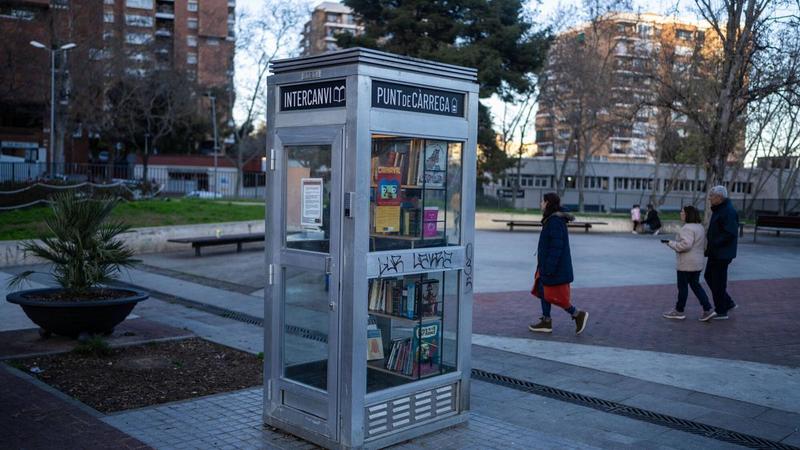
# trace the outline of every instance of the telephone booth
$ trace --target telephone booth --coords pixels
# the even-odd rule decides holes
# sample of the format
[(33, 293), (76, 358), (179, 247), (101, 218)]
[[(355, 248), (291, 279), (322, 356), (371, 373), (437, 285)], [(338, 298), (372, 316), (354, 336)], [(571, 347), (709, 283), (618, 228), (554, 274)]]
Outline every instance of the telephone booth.
[(468, 420), (469, 405), (475, 182), (478, 90), (476, 70), (358, 48), (321, 55), (275, 61), (268, 81), (267, 146), (268, 181), (266, 235), (267, 286), (265, 292), (265, 422), (327, 448), (380, 448)]

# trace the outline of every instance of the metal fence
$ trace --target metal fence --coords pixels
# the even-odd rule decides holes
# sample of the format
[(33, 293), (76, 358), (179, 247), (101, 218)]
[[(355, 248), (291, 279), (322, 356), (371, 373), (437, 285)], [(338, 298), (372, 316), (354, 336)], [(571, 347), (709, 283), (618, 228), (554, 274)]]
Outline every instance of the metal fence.
[[(242, 172), (241, 185), (238, 184), (239, 175), (234, 167), (220, 167), (215, 169), (211, 167), (156, 166), (150, 166), (147, 171), (147, 181), (163, 195), (190, 195), (209, 198), (225, 198), (264, 199), (266, 179), (264, 172)], [(63, 187), (87, 182), (99, 185), (123, 182), (140, 183), (144, 180), (143, 166), (139, 164), (63, 164), (0, 162), (0, 190), (11, 191), (29, 185), (40, 183), (39, 196), (48, 196), (47, 190), (40, 187), (49, 185)]]

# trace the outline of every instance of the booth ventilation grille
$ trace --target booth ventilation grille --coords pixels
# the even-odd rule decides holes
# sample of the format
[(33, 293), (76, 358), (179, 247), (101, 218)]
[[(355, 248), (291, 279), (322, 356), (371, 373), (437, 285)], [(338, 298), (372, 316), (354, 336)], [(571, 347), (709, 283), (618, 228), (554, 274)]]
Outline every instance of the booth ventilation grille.
[(456, 401), (457, 383), (446, 385), (384, 402), (365, 407), (365, 419), (367, 434), (366, 439), (372, 439), (402, 429), (410, 427), (420, 422), (425, 422), (441, 416), (450, 414), (456, 411)]

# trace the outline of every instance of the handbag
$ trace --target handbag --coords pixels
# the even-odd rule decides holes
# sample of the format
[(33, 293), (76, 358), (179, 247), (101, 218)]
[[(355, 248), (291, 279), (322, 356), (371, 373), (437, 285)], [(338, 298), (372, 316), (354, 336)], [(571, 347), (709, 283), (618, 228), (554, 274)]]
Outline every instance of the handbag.
[(541, 282), (538, 267), (535, 273), (534, 284), (531, 290), (531, 295), (546, 301), (551, 304), (562, 308), (567, 309), (571, 306), (570, 299), (571, 292), (569, 283), (551, 286), (545, 285)]

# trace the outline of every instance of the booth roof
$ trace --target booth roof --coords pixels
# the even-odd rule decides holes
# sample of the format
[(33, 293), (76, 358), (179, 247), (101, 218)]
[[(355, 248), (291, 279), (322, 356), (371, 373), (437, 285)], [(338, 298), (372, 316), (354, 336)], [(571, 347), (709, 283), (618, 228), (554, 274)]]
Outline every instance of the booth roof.
[(458, 79), (468, 81), (477, 82), (477, 69), (397, 55), (390, 53), (358, 47), (336, 51), (319, 55), (279, 60), (273, 61), (270, 66), (271, 70), (275, 74), (335, 66), (355, 64), (366, 64), (432, 75)]

